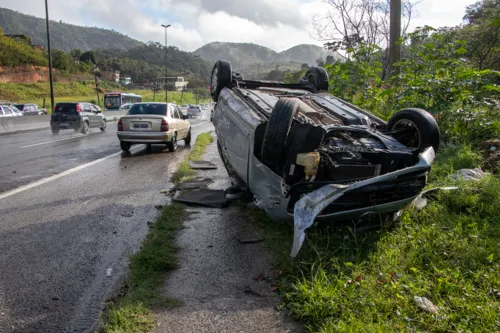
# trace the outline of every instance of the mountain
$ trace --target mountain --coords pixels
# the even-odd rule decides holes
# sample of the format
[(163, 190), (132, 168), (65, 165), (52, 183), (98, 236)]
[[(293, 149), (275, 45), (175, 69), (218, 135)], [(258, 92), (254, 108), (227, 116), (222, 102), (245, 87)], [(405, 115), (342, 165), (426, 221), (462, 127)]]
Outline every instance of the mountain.
[(300, 67), (301, 64), (306, 63), (309, 65), (316, 65), (316, 59), (325, 59), (327, 55), (332, 55), (336, 60), (343, 58), (338, 54), (315, 45), (301, 44), (279, 53), (266, 47), (257, 44), (247, 43), (212, 42), (203, 46), (192, 53), (212, 62), (219, 60), (226, 60), (230, 61), (234, 70), (244, 73), (251, 67), (254, 68), (257, 63), (263, 66), (269, 67), (269, 65), (275, 66)]
[[(143, 43), (115, 31), (100, 28), (79, 26), (55, 21), (51, 21), (50, 25), (51, 41), (51, 46), (55, 49), (63, 50), (67, 52), (73, 49), (79, 49), (83, 51), (98, 49), (119, 49), (126, 50), (143, 44)], [(45, 19), (35, 17), (4, 8), (0, 8), (0, 26), (3, 30), (4, 34), (24, 34), (30, 37), (35, 44), (46, 45), (46, 30)]]

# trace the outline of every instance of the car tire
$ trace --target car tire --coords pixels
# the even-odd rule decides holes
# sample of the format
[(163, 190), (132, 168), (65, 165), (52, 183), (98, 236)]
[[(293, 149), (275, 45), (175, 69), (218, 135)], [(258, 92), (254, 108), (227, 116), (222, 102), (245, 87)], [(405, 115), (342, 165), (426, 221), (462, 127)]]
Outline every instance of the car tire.
[(123, 151), (128, 152), (129, 152), (129, 151), (131, 147), (131, 143), (127, 142), (120, 141), (120, 146)]
[(55, 127), (55, 126), (50, 129), (52, 129), (52, 133), (55, 135), (59, 134), (60, 130), (60, 129), (59, 127)]
[(417, 148), (422, 151), (429, 147), (433, 147), (435, 152), (437, 153), (439, 146), (440, 136), (438, 124), (431, 114), (424, 110), (415, 108), (411, 108), (398, 111), (389, 119), (387, 126), (389, 131), (394, 132), (404, 127), (411, 127), (415, 130), (408, 132), (411, 134), (401, 135), (393, 134), (394, 138), (407, 147)]
[(210, 91), (213, 102), (217, 102), (219, 96), (222, 89), (230, 85), (232, 81), (232, 72), (231, 65), (228, 61), (222, 60), (218, 60), (214, 65), (211, 74), (211, 78)]
[(190, 130), (189, 128), (188, 133), (185, 139), (184, 140), (186, 146), (189, 146), (191, 143), (191, 128)]
[(177, 149), (177, 135), (175, 132), (174, 134), (171, 141), (167, 143), (167, 148), (168, 148), (170, 152), (175, 152)]
[(309, 68), (304, 77), (316, 90), (321, 91), (328, 91), (329, 87), (329, 77), (327, 72), (324, 68), (320, 67), (312, 67), (310, 68)]
[(101, 121), (101, 125), (100, 129), (101, 131), (105, 131), (107, 126), (107, 122), (104, 118), (102, 122)]
[(269, 118), (263, 140), (261, 151), (261, 156), (262, 160), (280, 174), (282, 172), (286, 158), (285, 154), (285, 143), (293, 121), (294, 116), (297, 114), (299, 107), (299, 103), (295, 100), (291, 98), (280, 98), (274, 107)]
[(89, 123), (86, 121), (84, 121), (81, 128), (81, 133), (85, 135), (88, 133), (89, 129)]

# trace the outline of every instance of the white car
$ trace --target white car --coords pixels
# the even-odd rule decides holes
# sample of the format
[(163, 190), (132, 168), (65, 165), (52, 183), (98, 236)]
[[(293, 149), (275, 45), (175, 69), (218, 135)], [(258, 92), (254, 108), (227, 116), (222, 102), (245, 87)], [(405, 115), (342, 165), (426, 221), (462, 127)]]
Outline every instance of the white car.
[(16, 108), (12, 106), (6, 105), (0, 105), (0, 117), (12, 117), (23, 116), (22, 112), (21, 112)]
[(179, 107), (181, 111), (183, 114), (183, 115), (187, 116), (187, 111), (190, 105), (187, 104), (183, 104), (185, 105), (182, 105)]

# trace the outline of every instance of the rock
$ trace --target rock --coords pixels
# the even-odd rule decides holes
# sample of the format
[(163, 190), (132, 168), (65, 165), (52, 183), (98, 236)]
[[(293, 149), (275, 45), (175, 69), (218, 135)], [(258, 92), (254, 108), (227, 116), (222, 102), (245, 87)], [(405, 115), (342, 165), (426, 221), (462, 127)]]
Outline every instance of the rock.
[(438, 307), (431, 302), (431, 301), (424, 297), (413, 296), (419, 308), (423, 309), (423, 310), (434, 314), (438, 313), (439, 309), (439, 307)]

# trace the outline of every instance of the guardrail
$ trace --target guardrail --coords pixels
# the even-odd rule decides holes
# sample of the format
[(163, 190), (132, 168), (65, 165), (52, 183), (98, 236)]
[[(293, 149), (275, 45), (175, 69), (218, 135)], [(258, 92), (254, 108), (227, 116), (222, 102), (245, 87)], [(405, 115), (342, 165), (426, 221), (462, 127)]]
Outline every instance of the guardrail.
[[(50, 115), (27, 115), (29, 116), (11, 117), (0, 117), (0, 135), (5, 134), (10, 134), (22, 132), (36, 131), (41, 130), (50, 129)], [(125, 115), (127, 111), (105, 111), (104, 115), (107, 121), (117, 121), (120, 117)]]

